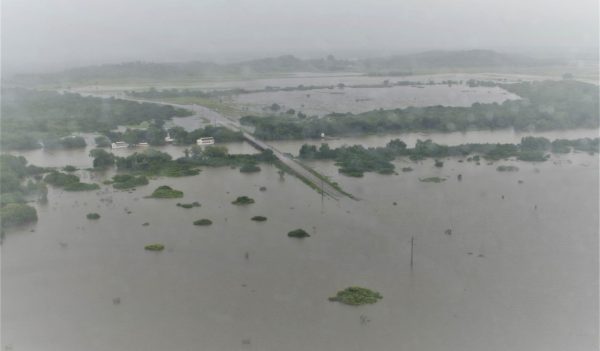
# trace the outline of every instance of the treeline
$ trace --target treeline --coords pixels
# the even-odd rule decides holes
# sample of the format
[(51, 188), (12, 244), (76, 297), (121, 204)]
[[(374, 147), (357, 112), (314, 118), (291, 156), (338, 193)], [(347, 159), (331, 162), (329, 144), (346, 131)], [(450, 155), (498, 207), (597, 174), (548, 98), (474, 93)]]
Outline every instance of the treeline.
[(76, 132), (98, 132), (111, 130), (123, 125), (134, 125), (152, 121), (158, 125), (162, 125), (167, 120), (174, 116), (188, 116), (191, 112), (169, 106), (147, 103), (141, 103), (111, 98), (105, 99), (96, 97), (82, 96), (78, 94), (31, 90), (16, 88), (2, 90), (2, 128), (0, 138), (0, 146), (5, 149), (33, 149), (42, 147), (40, 141), (53, 141)]
[(343, 83), (323, 85), (302, 85), (281, 87), (277, 86), (267, 86), (263, 89), (256, 89), (250, 90), (239, 88), (233, 89), (205, 91), (201, 90), (179, 89), (174, 88), (158, 90), (153, 87), (143, 91), (127, 91), (126, 94), (134, 98), (151, 99), (167, 99), (181, 97), (215, 98), (227, 96), (268, 92), (276, 92), (281, 91), (285, 92), (298, 91), (305, 91), (321, 89), (368, 88), (388, 88), (398, 86), (449, 85), (450, 86), (463, 84), (463, 80), (448, 80), (438, 81), (430, 80), (426, 82), (402, 80), (400, 81), (392, 81), (388, 79), (380, 83), (370, 84), (360, 84), (348, 85)]
[[(437, 144), (429, 140), (424, 141), (418, 140), (414, 148), (408, 148), (406, 144), (398, 139), (391, 140), (385, 147), (367, 148), (360, 145), (344, 146), (332, 150), (328, 144), (323, 144), (319, 147), (305, 144), (300, 148), (299, 157), (303, 159), (321, 159), (334, 160), (339, 167), (339, 172), (349, 176), (362, 177), (365, 172), (376, 172), (382, 174), (390, 174), (394, 172), (395, 166), (391, 161), (400, 156), (404, 156), (416, 161), (427, 158), (464, 157), (471, 155), (476, 155), (468, 160), (478, 161), (480, 156), (487, 160), (493, 161), (515, 157), (520, 160), (542, 162), (548, 159), (548, 152), (557, 153), (568, 153), (574, 150), (597, 154), (600, 150), (599, 138), (592, 139), (587, 138), (572, 140), (559, 139), (552, 141), (542, 137), (523, 137), (520, 144), (483, 144), (475, 143), (450, 146)], [(443, 166), (440, 160), (435, 165)]]
[(184, 128), (178, 126), (170, 128), (166, 130), (155, 124), (150, 124), (148, 128), (144, 129), (134, 128), (129, 128), (122, 132), (111, 131), (105, 132), (104, 136), (96, 137), (96, 147), (110, 147), (111, 142), (123, 141), (130, 145), (134, 145), (142, 143), (147, 143), (152, 146), (159, 146), (167, 144), (165, 137), (169, 136), (173, 139), (173, 143), (177, 145), (189, 145), (196, 144), (197, 139), (205, 137), (213, 137), (216, 142), (236, 142), (244, 140), (242, 132), (234, 131), (222, 126), (208, 126), (187, 132)]
[(149, 176), (166, 176), (173, 177), (197, 175), (201, 166), (216, 167), (228, 166), (251, 168), (259, 163), (272, 163), (276, 161), (276, 157), (271, 150), (266, 150), (259, 154), (229, 154), (228, 149), (223, 146), (211, 146), (203, 147), (195, 145), (188, 149), (184, 150), (185, 156), (174, 160), (169, 154), (151, 149), (125, 157), (116, 157), (112, 154), (100, 149), (95, 149), (90, 152), (95, 169), (105, 169), (109, 167), (116, 166), (118, 171), (136, 173)]
[(394, 131), (438, 131), (445, 132), (490, 129), (514, 128), (515, 130), (538, 131), (577, 128), (599, 128), (598, 107), (598, 86), (581, 82), (565, 80), (510, 84), (502, 85), (503, 88), (522, 97), (522, 100), (508, 100), (501, 104), (484, 104), (476, 103), (469, 107), (448, 107), (444, 106), (410, 107), (402, 109), (384, 110), (380, 109), (358, 114), (346, 113), (336, 113), (320, 118), (315, 117), (300, 119), (289, 117), (270, 116), (266, 117), (246, 116), (239, 119), (242, 124), (255, 126), (255, 137), (266, 140), (320, 138), (322, 132), (330, 136), (356, 135), (389, 132)]

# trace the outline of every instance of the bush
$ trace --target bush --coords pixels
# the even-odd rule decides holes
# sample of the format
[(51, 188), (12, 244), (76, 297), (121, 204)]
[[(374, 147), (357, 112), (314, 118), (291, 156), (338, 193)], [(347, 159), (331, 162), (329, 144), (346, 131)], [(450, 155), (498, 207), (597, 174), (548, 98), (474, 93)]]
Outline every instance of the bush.
[(402, 172), (409, 172), (413, 171), (413, 168), (409, 167), (404, 167), (400, 170), (402, 170)]
[(100, 215), (97, 213), (88, 213), (86, 216), (86, 218), (92, 220), (96, 220), (100, 218)]
[(25, 204), (15, 203), (10, 203), (0, 208), (0, 220), (2, 227), (7, 227), (24, 224), (37, 221), (37, 213), (36, 209), (30, 206)]
[(212, 221), (208, 219), (201, 219), (193, 222), (194, 225), (200, 226), (204, 226), (211, 225), (212, 223)]
[(366, 288), (358, 287), (350, 287), (338, 292), (335, 297), (330, 297), (328, 301), (333, 301), (338, 302), (349, 305), (355, 306), (367, 304), (374, 304), (379, 300), (383, 298), (381, 294), (375, 291)]
[(251, 220), (260, 222), (268, 220), (267, 219), (267, 217), (261, 216), (255, 216), (251, 218)]
[(288, 237), (299, 238), (303, 238), (310, 237), (310, 236), (305, 230), (301, 229), (297, 229), (289, 232), (287, 233)]
[(246, 196), (241, 196), (236, 199), (236, 200), (232, 202), (232, 204), (237, 205), (243, 205), (252, 204), (256, 201), (255, 200)]
[(442, 168), (444, 164), (445, 163), (439, 160), (435, 160), (435, 167), (441, 168), (441, 166)]
[(163, 251), (164, 249), (164, 245), (160, 244), (150, 244), (145, 246), (145, 250), (150, 251)]
[(73, 172), (77, 171), (77, 168), (71, 165), (66, 165), (63, 169), (63, 171), (68, 172)]
[(160, 186), (154, 191), (150, 197), (153, 198), (179, 198), (183, 197), (183, 192), (178, 190), (172, 189), (171, 187), (167, 186)]

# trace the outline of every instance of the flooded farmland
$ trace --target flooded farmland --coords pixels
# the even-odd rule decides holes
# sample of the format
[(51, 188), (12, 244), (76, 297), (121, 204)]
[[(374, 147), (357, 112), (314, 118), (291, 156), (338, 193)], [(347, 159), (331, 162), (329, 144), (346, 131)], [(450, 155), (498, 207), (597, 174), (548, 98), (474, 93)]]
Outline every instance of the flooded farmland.
[[(369, 174), (360, 179), (341, 176), (331, 161), (309, 163), (361, 200), (334, 200), (322, 197), (292, 176), (279, 177), (276, 167), (264, 166), (261, 172), (247, 176), (229, 168), (204, 168), (198, 177), (158, 178), (132, 192), (117, 191), (106, 185), (96, 192), (72, 193), (50, 188), (48, 204), (36, 204), (39, 222), (7, 233), (2, 246), (2, 281), (3, 309), (2, 344), (14, 350), (193, 350), (200, 345), (207, 350), (353, 350), (394, 348), (432, 350), (588, 350), (597, 346), (598, 310), (598, 157), (574, 152), (539, 164), (512, 161), (478, 165), (447, 159), (443, 168), (434, 168), (432, 159), (417, 163), (401, 159), (395, 161), (397, 169), (409, 165), (415, 171), (396, 175)], [(338, 290), (352, 285), (368, 286), (382, 293), (384, 298), (374, 306), (350, 307), (326, 301)], [(25, 155), (31, 163), (50, 166), (72, 164), (83, 168), (92, 166), (86, 151), (45, 153), (36, 150)], [(486, 140), (511, 142), (521, 137), (511, 132), (478, 132), (445, 136), (429, 135), (435, 142), (457, 143)], [(144, 199), (160, 184), (184, 191), (184, 199)], [(303, 227), (312, 237), (299, 241), (287, 237), (286, 232)], [(241, 207), (230, 204), (240, 194), (254, 198), (257, 203)], [(495, 171), (498, 164), (516, 164), (521, 170), (506, 174)], [(165, 251), (158, 253), (144, 251), (145, 244), (164, 243)], [(340, 140), (340, 142), (379, 145), (375, 138)], [(434, 176), (448, 178), (440, 184), (419, 182), (419, 178)], [(176, 202), (201, 202), (200, 208), (181, 209)], [(199, 218), (212, 219), (213, 225), (201, 228), (192, 224)], [(296, 153), (299, 145), (280, 142), (277, 147)], [(233, 153), (245, 151), (242, 143), (227, 145)], [(101, 214), (96, 222), (84, 218), (89, 211)], [(411, 238), (414, 238), (414, 268), (410, 268)], [(249, 219), (259, 214), (269, 218), (260, 224)], [(168, 147), (161, 149), (177, 156), (181, 148)], [(409, 144), (421, 134), (402, 136)], [(113, 174), (109, 172), (93, 179), (99, 181)], [(586, 132), (581, 131), (567, 137), (582, 137)], [(79, 171), (86, 180), (88, 171)]]

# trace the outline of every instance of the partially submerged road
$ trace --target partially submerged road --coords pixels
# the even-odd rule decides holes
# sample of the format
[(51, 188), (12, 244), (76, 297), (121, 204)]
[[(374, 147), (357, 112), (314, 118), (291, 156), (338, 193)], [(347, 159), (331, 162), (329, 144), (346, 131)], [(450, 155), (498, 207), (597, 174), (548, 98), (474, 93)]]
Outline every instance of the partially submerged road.
[(235, 131), (241, 131), (246, 141), (261, 151), (270, 149), (280, 162), (287, 167), (301, 180), (322, 193), (336, 200), (345, 197), (353, 198), (352, 196), (338, 189), (328, 182), (324, 176), (319, 177), (317, 172), (313, 170), (313, 172), (309, 171), (306, 166), (278, 150), (274, 147), (256, 138), (245, 130), (237, 121), (228, 118), (213, 110), (203, 106), (197, 105), (183, 105), (164, 102), (151, 100), (136, 99), (122, 96), (110, 96), (120, 99), (133, 101), (167, 105), (192, 111), (197, 115), (209, 119), (214, 123)]

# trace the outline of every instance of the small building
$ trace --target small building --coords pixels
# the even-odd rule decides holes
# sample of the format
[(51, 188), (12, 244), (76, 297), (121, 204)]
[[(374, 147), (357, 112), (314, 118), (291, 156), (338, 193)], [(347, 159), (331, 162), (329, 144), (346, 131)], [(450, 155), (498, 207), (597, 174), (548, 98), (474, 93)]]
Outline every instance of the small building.
[(113, 149), (117, 149), (128, 148), (129, 146), (130, 145), (125, 142), (121, 141), (119, 141), (111, 144), (111, 148)]
[(204, 138), (200, 138), (196, 140), (197, 145), (213, 145), (215, 142), (213, 137), (202, 137)]

